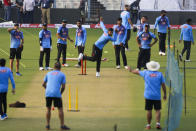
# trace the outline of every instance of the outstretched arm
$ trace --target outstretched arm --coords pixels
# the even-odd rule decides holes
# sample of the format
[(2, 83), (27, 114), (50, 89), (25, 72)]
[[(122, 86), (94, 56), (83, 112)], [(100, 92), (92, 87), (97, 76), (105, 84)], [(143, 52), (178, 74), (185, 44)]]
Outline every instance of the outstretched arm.
[(138, 70), (134, 70), (130, 67), (128, 67), (129, 72), (131, 72), (131, 73), (139, 75), (139, 71)]
[(100, 25), (102, 29), (105, 33), (108, 33), (108, 31), (105, 26), (103, 21), (103, 17), (100, 17)]

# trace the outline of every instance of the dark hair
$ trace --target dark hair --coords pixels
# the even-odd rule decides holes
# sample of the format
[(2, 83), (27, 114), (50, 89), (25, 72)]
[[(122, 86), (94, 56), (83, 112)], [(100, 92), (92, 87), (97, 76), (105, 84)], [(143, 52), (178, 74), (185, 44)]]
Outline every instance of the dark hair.
[(118, 18), (117, 21), (122, 21), (122, 18)]
[(148, 20), (148, 17), (146, 16), (141, 16), (143, 17)]
[(81, 23), (81, 20), (76, 21), (79, 22)]
[(3, 58), (1, 58), (0, 61), (0, 66), (3, 67), (5, 66), (6, 62), (7, 61)]
[(130, 6), (126, 4), (125, 7), (126, 8), (128, 8)]
[(112, 31), (113, 33), (113, 28), (109, 28), (108, 31)]
[(43, 23), (42, 26), (47, 26), (47, 23)]
[(144, 26), (149, 28), (151, 26), (148, 24), (144, 24), (146, 25)]
[(166, 13), (168, 13), (164, 10), (161, 10), (161, 14)]
[(19, 26), (19, 24), (17, 23), (15, 23), (14, 26)]
[(191, 17), (190, 19), (189, 17), (186, 21), (186, 23), (191, 23), (192, 21)]
[(67, 20), (63, 19), (62, 22), (63, 23), (67, 23)]
[(60, 62), (56, 62), (54, 65), (55, 70), (56, 69), (59, 69), (60, 71), (61, 67), (61, 63)]

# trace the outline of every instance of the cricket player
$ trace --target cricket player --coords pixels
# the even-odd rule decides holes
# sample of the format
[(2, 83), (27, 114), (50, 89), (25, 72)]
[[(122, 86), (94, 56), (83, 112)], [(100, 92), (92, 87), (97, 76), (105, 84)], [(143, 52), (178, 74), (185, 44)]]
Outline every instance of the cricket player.
[(161, 11), (161, 16), (160, 16), (157, 18), (156, 19), (154, 30), (154, 33), (158, 25), (158, 29), (159, 43), (159, 55), (163, 56), (167, 55), (165, 53), (166, 50), (165, 47), (166, 46), (165, 44), (167, 32), (167, 28), (168, 30), (168, 34), (170, 37), (170, 25), (168, 17), (166, 16), (167, 12), (164, 10)]
[(51, 30), (50, 32), (47, 28), (47, 24), (45, 22), (42, 26), (42, 30), (39, 33), (40, 50), (39, 68), (40, 66), (39, 70), (41, 71), (44, 70), (43, 65), (43, 61), (44, 55), (46, 55), (45, 58), (46, 65), (45, 66), (45, 70), (51, 70), (53, 69), (49, 67), (50, 59), (50, 53), (52, 49), (52, 45)]
[(148, 21), (148, 17), (146, 16), (142, 16), (140, 26), (139, 24), (139, 28), (137, 34), (138, 35), (140, 35), (138, 34), (142, 32), (145, 31), (145, 25), (149, 23), (146, 22)]
[(13, 72), (13, 64), (15, 57), (16, 59), (16, 75), (18, 76), (22, 76), (22, 75), (19, 71), (19, 67), (21, 56), (23, 49), (24, 40), (23, 31), (22, 33), (19, 29), (19, 24), (15, 23), (17, 24), (14, 24), (14, 28), (9, 28), (8, 31), (10, 33), (11, 37), (10, 53), (10, 64), (11, 72)]
[(101, 63), (102, 53), (104, 46), (110, 41), (114, 41), (112, 42), (116, 41), (117, 36), (114, 32), (114, 36), (113, 34), (113, 28), (106, 29), (106, 28), (103, 22), (103, 18), (101, 16), (100, 21), (100, 25), (104, 33), (102, 35), (95, 43), (93, 46), (92, 55), (91, 57), (87, 56), (84, 56), (81, 52), (78, 58), (79, 61), (83, 59), (85, 60), (94, 61), (92, 62), (96, 61), (97, 62), (96, 69), (96, 77), (100, 77), (100, 67)]
[(7, 100), (8, 84), (9, 84), (8, 80), (10, 79), (12, 86), (12, 93), (15, 94), (15, 84), (12, 71), (9, 68), (5, 67), (6, 61), (5, 59), (0, 59), (0, 120), (4, 120), (9, 117), (7, 116), (6, 112), (7, 114)]
[[(75, 40), (76, 38), (75, 45), (75, 49), (77, 46), (78, 50), (78, 54), (82, 53), (83, 55), (85, 46), (87, 35), (86, 30), (83, 26), (82, 28), (82, 24), (80, 20), (78, 20), (77, 23), (78, 28), (76, 30), (76, 36)], [(74, 66), (76, 67), (80, 67), (81, 66), (81, 62), (77, 62), (79, 63)]]
[(180, 44), (183, 38), (184, 43), (184, 47), (180, 55), (179, 56), (180, 60), (182, 61), (183, 54), (186, 52), (186, 60), (184, 61), (189, 62), (190, 62), (190, 56), (191, 48), (191, 44), (195, 45), (194, 44), (194, 41), (193, 36), (192, 29), (191, 25), (192, 19), (187, 19), (186, 22), (186, 24), (182, 25), (181, 29), (181, 33), (179, 42)]
[(129, 49), (128, 44), (129, 39), (130, 41), (131, 33), (131, 25), (133, 28), (133, 22), (132, 24), (131, 17), (129, 12), (130, 8), (129, 5), (125, 5), (125, 9), (120, 15), (120, 16), (122, 19), (122, 24), (127, 30), (127, 37), (125, 43), (125, 50), (128, 51)]
[(52, 71), (47, 73), (44, 79), (43, 87), (45, 88), (46, 105), (47, 109), (46, 118), (47, 122), (46, 129), (49, 130), (50, 128), (51, 109), (52, 103), (53, 103), (55, 108), (56, 107), (57, 107), (59, 112), (60, 126), (61, 130), (70, 130), (70, 128), (65, 125), (64, 122), (64, 115), (62, 101), (62, 95), (65, 89), (66, 79), (66, 78), (65, 74), (60, 71), (61, 69), (61, 64), (60, 62), (56, 62), (54, 66), (54, 70)]
[(113, 41), (114, 50), (115, 48), (116, 64), (116, 68), (119, 69), (120, 69), (120, 52), (121, 52), (123, 60), (123, 62), (125, 69), (128, 69), (127, 62), (127, 60), (125, 52), (125, 42), (127, 35), (127, 31), (123, 25), (122, 24), (122, 18), (120, 18), (117, 20), (117, 24), (118, 25), (114, 26), (114, 30), (116, 34), (117, 32), (117, 39), (114, 43)]
[(66, 20), (62, 20), (62, 26), (59, 27), (57, 31), (58, 40), (57, 43), (57, 47), (58, 51), (57, 56), (57, 61), (60, 62), (61, 55), (62, 53), (63, 59), (62, 65), (63, 67), (67, 67), (69, 66), (66, 62), (66, 55), (67, 51), (66, 53), (67, 47), (67, 39), (71, 41), (72, 43), (73, 41), (69, 36), (68, 32), (68, 28), (67, 27), (66, 28), (67, 22)]
[(147, 112), (147, 121), (146, 130), (150, 130), (151, 128), (152, 113), (152, 109), (154, 108), (156, 112), (155, 111), (156, 117), (156, 127), (159, 131), (160, 130), (162, 129), (160, 124), (161, 114), (161, 86), (164, 94), (163, 97), (164, 100), (166, 100), (166, 90), (165, 81), (164, 77), (162, 73), (158, 71), (160, 69), (160, 65), (158, 62), (152, 61), (148, 63), (147, 64), (147, 70), (141, 71), (135, 70), (131, 70), (133, 69), (129, 68), (129, 71), (135, 74), (139, 75), (144, 78), (145, 84), (144, 99), (145, 97), (145, 109)]
[[(151, 48), (158, 40), (154, 34), (150, 32), (149, 31), (150, 26), (147, 23), (145, 26), (145, 31), (139, 33), (136, 39), (140, 49), (138, 56), (138, 60), (137, 65), (138, 70), (142, 70), (141, 69), (143, 66), (145, 70), (146, 68), (146, 63), (150, 61), (151, 52)], [(154, 39), (154, 42), (151, 43), (152, 39)]]

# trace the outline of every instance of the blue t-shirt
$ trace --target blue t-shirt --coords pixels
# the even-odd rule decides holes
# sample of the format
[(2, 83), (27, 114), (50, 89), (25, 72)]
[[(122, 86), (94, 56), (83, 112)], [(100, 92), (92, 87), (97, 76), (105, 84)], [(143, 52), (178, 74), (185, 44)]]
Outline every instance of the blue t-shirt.
[(116, 41), (117, 35), (115, 35), (115, 31), (114, 30), (113, 36), (114, 37), (112, 37), (108, 35), (108, 31), (105, 26), (103, 22), (100, 22), (100, 25), (102, 29), (104, 32), (102, 36), (95, 42), (95, 46), (99, 48), (101, 51), (105, 45), (110, 41), (114, 41), (112, 42)]
[(123, 45), (125, 45), (125, 41), (127, 36), (127, 29), (124, 29), (126, 28), (122, 25), (120, 26), (116, 25), (118, 26), (114, 26), (114, 32), (117, 33), (117, 40), (114, 42), (112, 43), (115, 45), (121, 45), (119, 44), (123, 43)]
[(141, 23), (139, 26), (139, 28), (137, 34), (138, 36), (139, 34), (140, 33), (145, 31), (145, 25), (148, 23)]
[(10, 79), (12, 86), (13, 89), (15, 89), (15, 84), (14, 80), (13, 75), (10, 69), (6, 67), (0, 67), (0, 93), (6, 93), (8, 90), (8, 84), (9, 84), (8, 80)]
[(180, 40), (182, 40), (182, 37), (184, 41), (190, 41), (194, 42), (192, 30), (192, 27), (190, 25), (186, 24), (184, 24), (183, 26), (182, 24), (181, 31)]
[(141, 41), (141, 48), (145, 49), (149, 49), (152, 47), (149, 46), (152, 40), (152, 38), (156, 38), (156, 37), (153, 33), (149, 32), (141, 32), (141, 34), (140, 32), (138, 36)]
[(128, 23), (128, 19), (130, 19), (130, 13), (127, 11), (123, 11), (120, 16), (122, 19), (122, 25), (127, 29), (131, 29), (131, 26), (129, 22)]
[(23, 32), (19, 31), (19, 32), (15, 30), (13, 30), (10, 32), (11, 36), (11, 43), (10, 48), (18, 48), (19, 47), (21, 43), (21, 39), (24, 39), (23, 34)]
[(47, 8), (45, 9), (50, 8), (50, 3), (53, 3), (53, 0), (40, 0), (39, 3), (39, 5), (43, 8)]
[(44, 30), (42, 29), (39, 33), (39, 38), (42, 38), (42, 47), (45, 48), (51, 48), (51, 43), (52, 45), (51, 40), (51, 32), (48, 30)]
[(65, 38), (65, 41), (61, 40), (63, 39), (58, 39), (57, 43), (63, 44), (67, 44), (68, 30), (68, 28), (62, 26), (58, 28), (57, 33), (61, 36), (59, 37)]
[(44, 79), (44, 82), (48, 83), (46, 84), (46, 88), (45, 95), (47, 97), (54, 97), (61, 98), (61, 85), (66, 83), (66, 77), (61, 71), (55, 70), (54, 71), (48, 72)]
[(161, 100), (161, 85), (165, 83), (165, 81), (164, 77), (161, 72), (156, 71), (152, 71), (144, 70), (146, 71), (141, 71), (139, 72), (140, 76), (142, 76), (144, 78), (145, 82), (145, 88), (144, 95), (145, 99), (154, 100)]
[(75, 46), (85, 46), (87, 34), (86, 31), (87, 30), (83, 27), (79, 28), (76, 30), (76, 39)]
[(158, 25), (158, 32), (163, 33), (167, 33), (167, 28), (171, 26), (170, 25), (169, 20), (167, 16), (161, 17), (163, 16), (159, 16), (156, 20), (155, 25), (155, 29)]

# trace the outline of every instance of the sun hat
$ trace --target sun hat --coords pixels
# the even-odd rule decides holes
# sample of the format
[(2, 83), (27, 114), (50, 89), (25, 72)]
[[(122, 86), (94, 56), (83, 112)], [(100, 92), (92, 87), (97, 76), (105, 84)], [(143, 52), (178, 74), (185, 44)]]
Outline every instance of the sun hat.
[(148, 70), (153, 71), (158, 71), (160, 68), (160, 64), (159, 63), (154, 61), (151, 61), (146, 64)]

